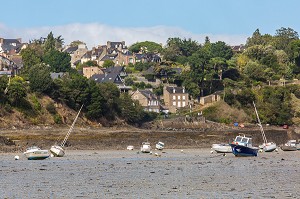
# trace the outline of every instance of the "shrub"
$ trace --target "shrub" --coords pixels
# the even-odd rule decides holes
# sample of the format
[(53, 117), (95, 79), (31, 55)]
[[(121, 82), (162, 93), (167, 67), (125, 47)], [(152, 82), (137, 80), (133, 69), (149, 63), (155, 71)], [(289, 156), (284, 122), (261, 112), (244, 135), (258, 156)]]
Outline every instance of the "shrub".
[(62, 124), (62, 118), (59, 114), (55, 114), (53, 117), (55, 123), (58, 124)]
[(55, 115), (57, 112), (53, 102), (49, 102), (46, 106), (46, 109), (50, 114)]

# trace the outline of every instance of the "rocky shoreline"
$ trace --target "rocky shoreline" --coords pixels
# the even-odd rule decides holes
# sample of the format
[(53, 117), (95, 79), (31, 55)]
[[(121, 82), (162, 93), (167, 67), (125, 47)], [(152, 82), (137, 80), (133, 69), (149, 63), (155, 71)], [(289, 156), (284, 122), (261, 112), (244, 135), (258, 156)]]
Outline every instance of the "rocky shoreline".
[[(83, 127), (76, 127), (67, 141), (66, 148), (70, 150), (119, 150), (126, 149), (127, 145), (132, 145), (138, 149), (143, 141), (149, 141), (153, 146), (159, 141), (165, 142), (166, 148), (173, 149), (202, 148), (210, 148), (211, 144), (216, 143), (227, 143), (231, 141), (239, 134), (244, 134), (252, 137), (255, 145), (262, 143), (262, 137), (258, 128), (249, 127), (243, 128), (236, 127), (216, 128), (204, 126), (184, 126), (177, 128), (169, 126), (165, 126), (160, 128), (135, 128), (130, 126), (122, 127), (103, 127), (99, 128)], [(24, 151), (29, 146), (35, 145), (44, 148), (50, 148), (53, 144), (62, 140), (68, 131), (68, 127), (46, 126), (35, 126), (28, 128), (13, 128), (0, 130), (0, 152)], [(268, 141), (272, 141), (279, 145), (283, 144), (290, 139), (299, 139), (300, 137), (293, 128), (287, 129), (283, 129), (279, 127), (265, 127), (265, 133)]]

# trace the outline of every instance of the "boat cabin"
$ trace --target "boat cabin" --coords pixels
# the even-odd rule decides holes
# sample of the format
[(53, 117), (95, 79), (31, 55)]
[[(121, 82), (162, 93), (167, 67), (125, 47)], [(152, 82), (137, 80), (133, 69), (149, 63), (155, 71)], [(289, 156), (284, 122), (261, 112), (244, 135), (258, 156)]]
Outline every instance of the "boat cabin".
[(233, 142), (234, 144), (250, 147), (252, 147), (252, 138), (247, 137), (244, 135), (245, 136), (238, 135), (240, 136), (236, 136), (235, 140)]

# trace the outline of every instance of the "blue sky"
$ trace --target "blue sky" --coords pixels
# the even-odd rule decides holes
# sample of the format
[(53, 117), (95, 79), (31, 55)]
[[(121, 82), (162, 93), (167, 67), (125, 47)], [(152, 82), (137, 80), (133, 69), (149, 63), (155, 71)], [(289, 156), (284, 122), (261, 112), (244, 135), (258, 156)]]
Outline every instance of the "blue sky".
[(101, 44), (105, 44), (107, 40), (115, 41), (119, 41), (123, 40), (130, 44), (140, 41), (148, 40), (163, 43), (170, 37), (191, 38), (202, 44), (205, 36), (209, 36), (212, 42), (221, 40), (229, 44), (234, 45), (246, 42), (246, 38), (252, 35), (252, 34), (258, 27), (261, 33), (274, 35), (277, 29), (284, 27), (289, 27), (298, 32), (300, 31), (300, 16), (298, 12), (300, 4), (299, 0), (220, 0), (153, 0), (149, 1), (135, 0), (115, 0), (111, 1), (91, 0), (15, 0), (11, 1), (5, 0), (1, 5), (0, 30), (0, 37), (9, 38), (21, 37), (25, 43), (30, 39), (38, 38), (42, 36), (46, 36), (52, 30), (55, 36), (62, 35), (66, 43), (76, 40), (81, 40), (87, 43), (89, 47)]

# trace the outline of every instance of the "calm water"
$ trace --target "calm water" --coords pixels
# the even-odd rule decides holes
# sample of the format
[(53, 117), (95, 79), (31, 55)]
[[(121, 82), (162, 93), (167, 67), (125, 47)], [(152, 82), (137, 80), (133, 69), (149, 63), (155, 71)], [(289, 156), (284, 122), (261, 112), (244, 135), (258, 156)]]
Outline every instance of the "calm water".
[[(209, 149), (189, 150), (170, 150), (166, 149), (163, 154), (154, 150), (152, 155), (139, 153), (137, 150), (133, 151), (67, 151), (66, 157), (34, 161), (27, 160), (20, 154), (0, 154), (0, 174), (1, 178), (0, 187), (0, 198), (100, 198), (300, 198), (300, 151), (284, 152), (260, 153), (258, 157), (237, 158), (230, 154), (223, 156), (219, 154), (211, 154)], [(19, 155), (21, 160), (14, 160), (14, 155)]]

